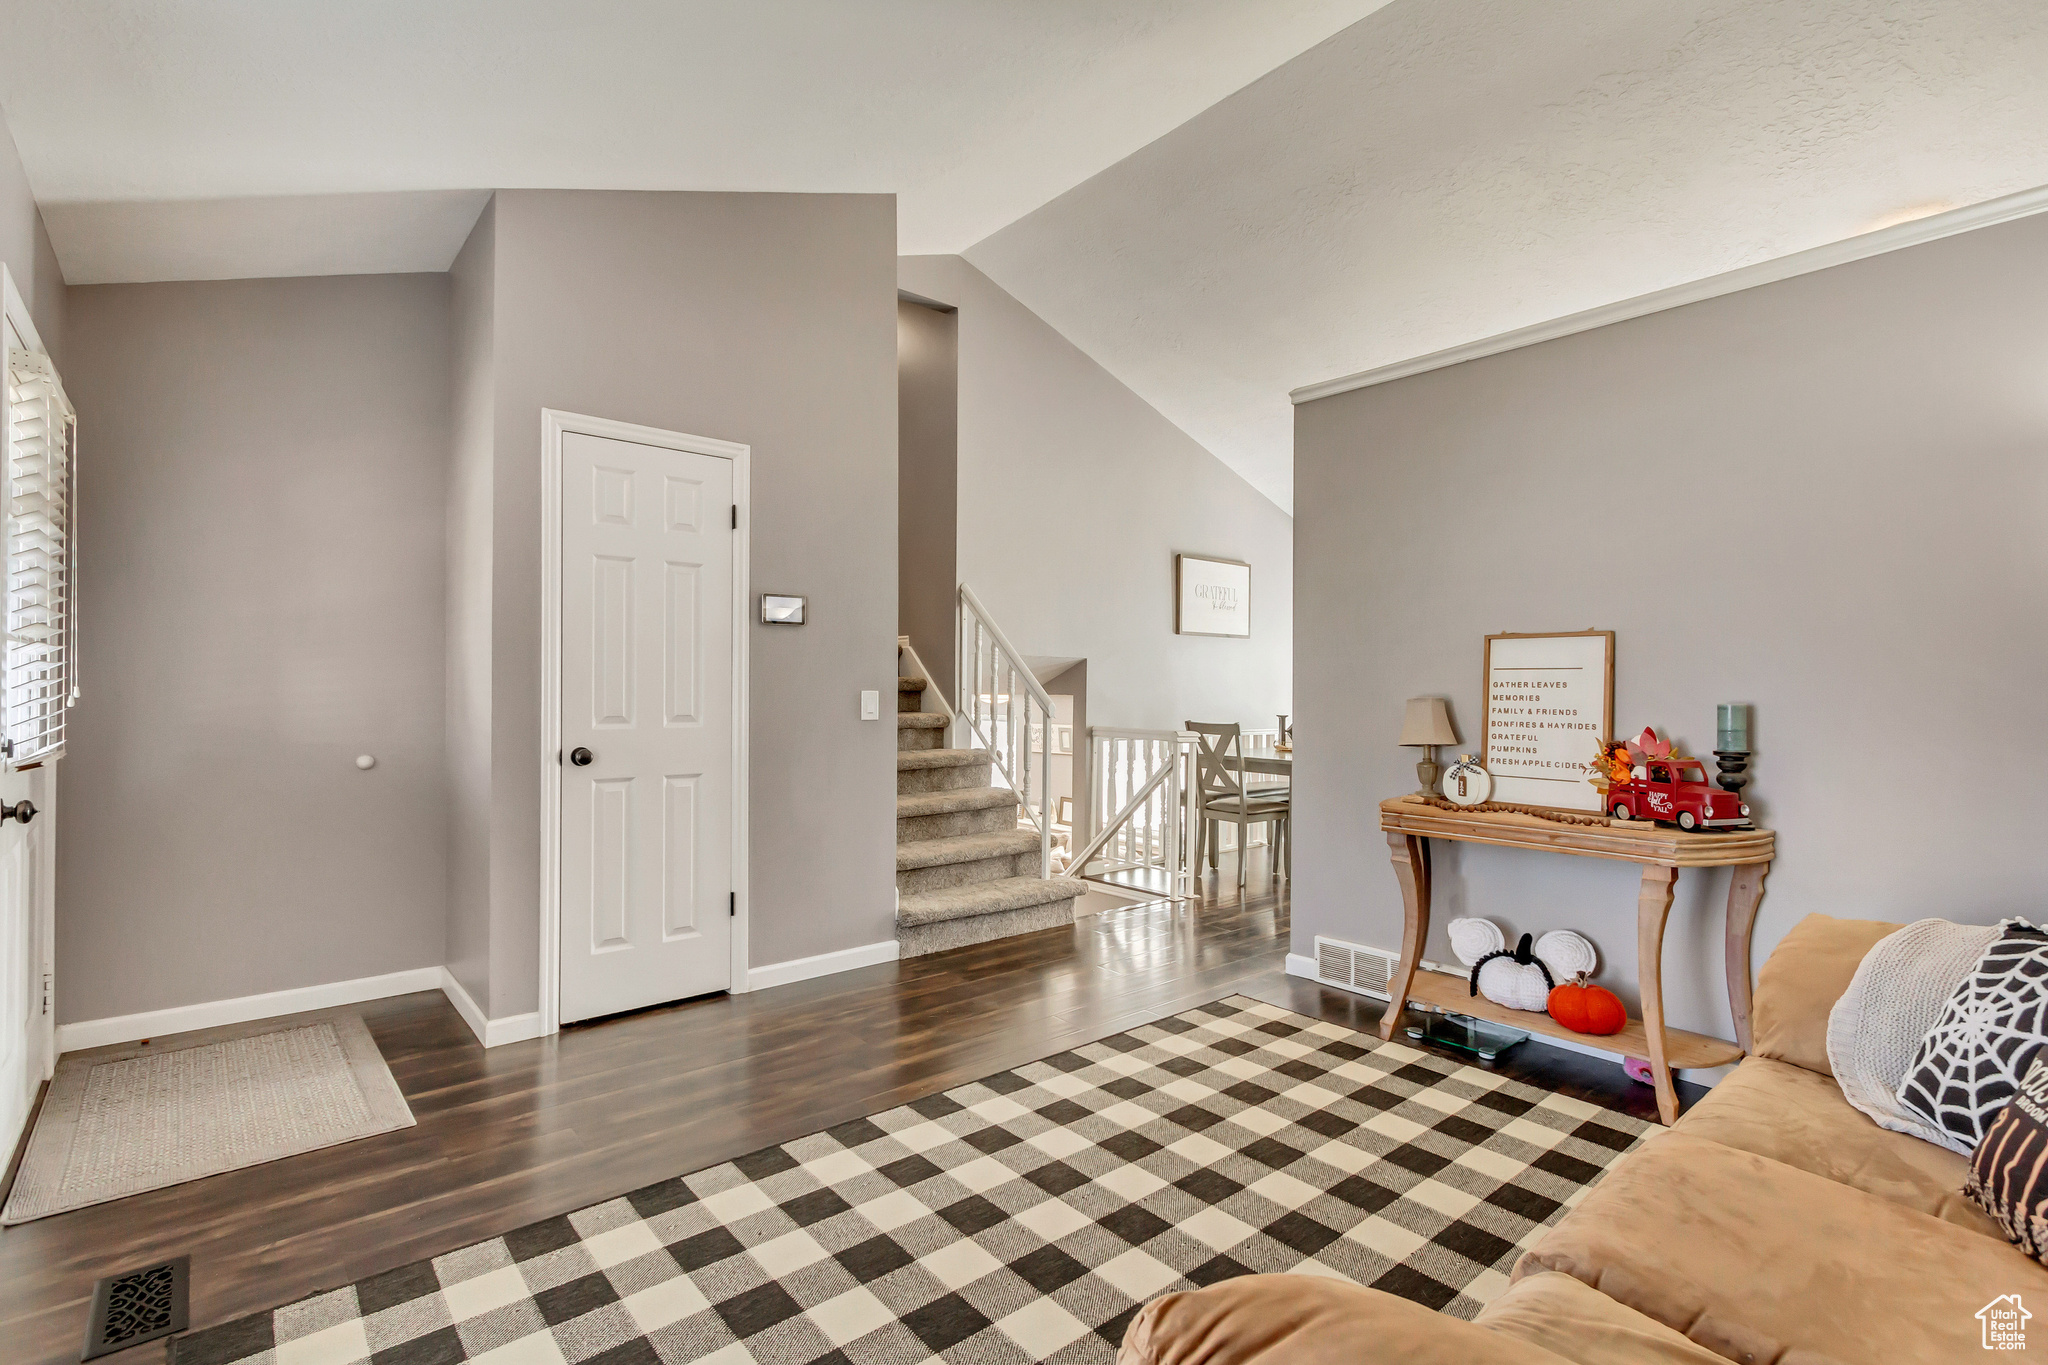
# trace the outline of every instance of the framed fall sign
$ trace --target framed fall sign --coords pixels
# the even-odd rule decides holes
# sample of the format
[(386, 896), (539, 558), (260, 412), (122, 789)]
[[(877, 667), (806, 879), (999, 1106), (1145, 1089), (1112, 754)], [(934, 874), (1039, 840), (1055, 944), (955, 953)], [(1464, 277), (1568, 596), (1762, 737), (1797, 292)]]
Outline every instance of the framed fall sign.
[(1492, 800), (1572, 811), (1601, 811), (1601, 794), (1588, 780), (1588, 763), (1597, 745), (1612, 735), (1615, 632), (1590, 630), (1558, 634), (1505, 633), (1486, 636), (1484, 661), (1485, 699), (1482, 763), (1493, 780)]

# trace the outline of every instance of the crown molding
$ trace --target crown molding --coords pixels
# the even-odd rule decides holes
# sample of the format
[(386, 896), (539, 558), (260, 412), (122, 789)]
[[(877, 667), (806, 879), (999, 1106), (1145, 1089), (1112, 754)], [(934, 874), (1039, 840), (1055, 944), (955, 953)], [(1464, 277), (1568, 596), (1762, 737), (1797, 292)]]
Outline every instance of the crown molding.
[(1294, 389), (1288, 397), (1297, 405), (1559, 338), (2048, 211), (2048, 185), (1906, 222), (1675, 286), (1538, 323), (1413, 358)]

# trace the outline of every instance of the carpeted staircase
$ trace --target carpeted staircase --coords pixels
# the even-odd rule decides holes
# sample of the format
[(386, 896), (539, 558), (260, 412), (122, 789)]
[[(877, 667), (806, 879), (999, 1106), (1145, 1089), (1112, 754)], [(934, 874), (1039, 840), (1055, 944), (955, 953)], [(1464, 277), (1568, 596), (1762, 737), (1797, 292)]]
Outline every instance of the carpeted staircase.
[(918, 709), (928, 681), (920, 677), (899, 678), (897, 834), (898, 937), (901, 956), (910, 957), (1073, 923), (1075, 898), (1085, 890), (1084, 882), (1065, 877), (1041, 878), (1039, 834), (1019, 824), (1018, 799), (1013, 791), (991, 787), (991, 755), (981, 750), (944, 748), (946, 716)]

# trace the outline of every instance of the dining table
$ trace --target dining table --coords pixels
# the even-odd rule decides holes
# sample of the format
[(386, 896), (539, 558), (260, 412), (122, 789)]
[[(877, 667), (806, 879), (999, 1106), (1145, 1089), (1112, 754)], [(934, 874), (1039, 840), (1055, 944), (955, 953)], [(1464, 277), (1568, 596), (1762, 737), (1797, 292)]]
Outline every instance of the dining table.
[[(1292, 749), (1285, 751), (1269, 751), (1261, 753), (1248, 753), (1243, 756), (1243, 769), (1247, 778), (1246, 786), (1253, 789), (1291, 785), (1292, 767)], [(1270, 781), (1251, 781), (1255, 775), (1260, 777), (1288, 779), (1285, 783)]]

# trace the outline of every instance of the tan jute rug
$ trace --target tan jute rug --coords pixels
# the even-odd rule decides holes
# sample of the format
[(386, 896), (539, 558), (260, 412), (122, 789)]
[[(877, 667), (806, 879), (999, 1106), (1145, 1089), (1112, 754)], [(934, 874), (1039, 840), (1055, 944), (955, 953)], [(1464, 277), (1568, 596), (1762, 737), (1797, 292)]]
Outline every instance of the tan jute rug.
[(11, 1225), (412, 1125), (416, 1121), (360, 1015), (346, 1010), (329, 1010), (278, 1021), (237, 1025), (67, 1054), (60, 1059), (0, 1222)]

